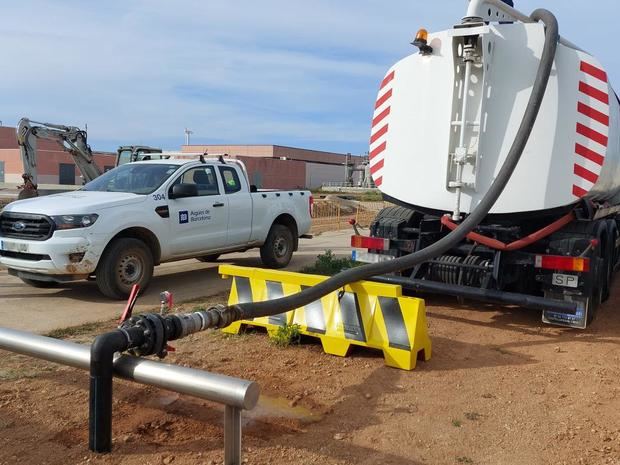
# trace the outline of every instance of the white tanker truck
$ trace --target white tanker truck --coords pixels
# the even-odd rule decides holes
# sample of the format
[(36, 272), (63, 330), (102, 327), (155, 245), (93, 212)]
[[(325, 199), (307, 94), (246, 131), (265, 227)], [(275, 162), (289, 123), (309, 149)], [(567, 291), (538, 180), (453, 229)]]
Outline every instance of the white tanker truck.
[[(449, 252), (401, 273), (380, 278), (419, 292), (432, 292), (541, 309), (544, 322), (583, 328), (592, 320), (600, 303), (608, 298), (611, 279), (619, 258), (620, 166), (620, 101), (610, 85), (606, 71), (596, 58), (562, 38), (557, 46), (552, 71), (530, 136), (509, 182), (481, 224)], [(545, 26), (498, 0), (471, 0), (466, 17), (454, 29), (430, 34), (421, 29), (414, 43), (420, 50), (392, 66), (381, 83), (373, 117), (369, 152), (371, 177), (385, 198), (398, 206), (382, 210), (371, 225), (370, 236), (352, 236), (353, 258), (362, 262), (381, 262), (413, 253), (434, 244), (452, 230), (480, 204), (507, 157), (524, 117), (545, 43)]]

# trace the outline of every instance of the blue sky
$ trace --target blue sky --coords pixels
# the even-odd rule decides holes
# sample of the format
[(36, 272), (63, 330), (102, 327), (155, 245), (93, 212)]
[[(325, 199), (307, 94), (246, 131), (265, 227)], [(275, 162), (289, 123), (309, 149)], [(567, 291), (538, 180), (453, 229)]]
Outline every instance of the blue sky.
[[(466, 11), (468, 0), (392, 0), (388, 2), (365, 0), (348, 1), (240, 0), (108, 0), (102, 3), (73, 0), (26, 0), (5, 3), (0, 28), (3, 70), (0, 74), (0, 118), (4, 125), (15, 125), (22, 115), (37, 120), (82, 126), (87, 122), (90, 144), (96, 150), (114, 150), (120, 144), (148, 144), (176, 150), (183, 143), (185, 126), (193, 130), (192, 143), (268, 143), (356, 153), (367, 151), (371, 115), (379, 82), (391, 64), (414, 51), (409, 42), (419, 27), (440, 31), (457, 23)], [(620, 8), (618, 0), (579, 1), (575, 0), (515, 0), (517, 8), (527, 13), (540, 6), (552, 10), (560, 21), (561, 34), (596, 56), (608, 70), (612, 82), (620, 89), (620, 54), (615, 36)]]

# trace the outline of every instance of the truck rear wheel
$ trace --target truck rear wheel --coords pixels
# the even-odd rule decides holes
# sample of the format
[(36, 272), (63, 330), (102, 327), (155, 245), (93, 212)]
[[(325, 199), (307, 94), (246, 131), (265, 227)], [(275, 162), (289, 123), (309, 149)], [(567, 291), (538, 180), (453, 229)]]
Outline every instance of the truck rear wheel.
[(134, 284), (138, 284), (143, 291), (148, 285), (153, 273), (153, 258), (150, 250), (141, 240), (130, 238), (120, 238), (113, 241), (106, 249), (99, 263), (96, 273), (96, 281), (99, 289), (104, 295), (113, 299), (122, 299), (128, 296)]
[(262, 262), (266, 267), (276, 269), (286, 267), (289, 263), (292, 257), (294, 246), (294, 241), (293, 234), (289, 228), (280, 224), (274, 224), (271, 228), (264, 244), (260, 249), (260, 254)]

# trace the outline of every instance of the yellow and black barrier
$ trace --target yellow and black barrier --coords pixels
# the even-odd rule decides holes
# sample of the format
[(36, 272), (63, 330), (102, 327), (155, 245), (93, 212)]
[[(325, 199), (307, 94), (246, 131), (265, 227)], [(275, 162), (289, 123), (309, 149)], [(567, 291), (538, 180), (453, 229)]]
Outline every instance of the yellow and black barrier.
[[(298, 324), (301, 334), (320, 338), (324, 351), (332, 355), (346, 356), (353, 345), (383, 350), (386, 365), (407, 370), (415, 369), (417, 359), (429, 360), (431, 356), (431, 342), (428, 335), (424, 300), (402, 296), (401, 286), (362, 281), (347, 285), (339, 291), (334, 292), (309, 305), (279, 315), (238, 321), (223, 330), (228, 333), (237, 334), (245, 325), (264, 327), (272, 335), (280, 326)], [(229, 265), (220, 265), (219, 272), (223, 278), (233, 277), (228, 305), (269, 300), (297, 293), (307, 287), (313, 286), (328, 278), (323, 276)]]

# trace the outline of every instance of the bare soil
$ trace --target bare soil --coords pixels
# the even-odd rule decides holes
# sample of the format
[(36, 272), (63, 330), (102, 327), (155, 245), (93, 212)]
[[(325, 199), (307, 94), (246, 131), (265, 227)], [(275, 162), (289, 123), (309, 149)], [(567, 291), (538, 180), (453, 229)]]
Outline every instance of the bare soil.
[[(427, 306), (434, 357), (410, 373), (385, 367), (380, 353), (358, 349), (345, 359), (323, 354), (320, 344), (311, 340), (283, 349), (270, 343), (266, 334), (258, 331), (239, 336), (227, 336), (219, 332), (207, 332), (175, 343), (177, 350), (166, 361), (258, 381), (262, 391), (261, 402), (255, 410), (244, 414), (243, 447), (245, 464), (522, 464), (620, 464), (620, 310), (620, 287), (617, 282), (611, 300), (604, 304), (590, 330), (580, 331), (542, 326), (539, 312), (476, 304), (460, 306), (450, 299), (428, 298)], [(87, 423), (88, 375), (84, 372), (0, 351), (0, 464), (161, 464), (190, 465), (223, 463), (223, 407), (207, 402), (122, 381), (115, 381), (114, 450), (110, 455), (96, 455), (87, 451)], [(111, 323), (65, 332), (64, 337), (87, 343), (97, 334), (115, 325)], [(209, 301), (224, 301), (223, 295)]]

